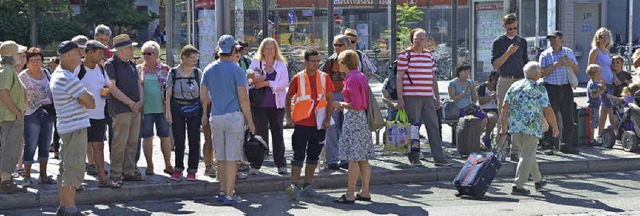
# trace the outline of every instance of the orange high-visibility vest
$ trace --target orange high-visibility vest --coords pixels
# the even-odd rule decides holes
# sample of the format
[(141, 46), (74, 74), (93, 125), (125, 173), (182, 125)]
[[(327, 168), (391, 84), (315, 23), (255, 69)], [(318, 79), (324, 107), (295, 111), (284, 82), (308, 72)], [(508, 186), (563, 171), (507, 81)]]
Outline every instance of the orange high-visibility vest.
[(311, 98), (311, 86), (305, 84), (310, 83), (309, 76), (306, 75), (305, 70), (302, 71), (298, 73), (299, 79), (299, 83), (297, 91), (294, 97), (294, 104), (292, 112), (292, 121), (297, 122), (309, 118), (314, 110), (314, 106), (317, 102), (316, 109), (317, 110), (324, 108), (327, 106), (325, 91), (326, 80), (324, 72), (318, 71), (316, 76), (315, 82), (321, 85), (316, 85), (317, 95), (315, 99)]

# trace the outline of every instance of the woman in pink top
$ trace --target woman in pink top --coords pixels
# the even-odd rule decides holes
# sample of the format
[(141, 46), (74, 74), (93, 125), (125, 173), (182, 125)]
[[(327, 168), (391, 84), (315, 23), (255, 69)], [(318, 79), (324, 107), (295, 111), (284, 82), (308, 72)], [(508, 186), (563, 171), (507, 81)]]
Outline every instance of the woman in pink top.
[[(339, 159), (349, 161), (348, 182), (347, 193), (336, 200), (335, 203), (343, 203), (350, 204), (355, 202), (355, 200), (370, 201), (371, 197), (369, 190), (369, 186), (371, 170), (368, 160), (375, 158), (375, 150), (373, 145), (371, 132), (368, 127), (367, 121), (366, 110), (369, 102), (368, 85), (367, 78), (357, 68), (360, 61), (357, 53), (352, 50), (348, 50), (339, 54), (338, 61), (340, 67), (340, 71), (347, 74), (344, 83), (344, 88), (342, 92), (344, 96), (344, 102), (337, 101), (333, 103), (333, 108), (344, 113), (344, 120), (338, 145), (338, 151)], [(362, 184), (361, 189), (356, 195), (355, 190), (359, 175), (362, 179)]]

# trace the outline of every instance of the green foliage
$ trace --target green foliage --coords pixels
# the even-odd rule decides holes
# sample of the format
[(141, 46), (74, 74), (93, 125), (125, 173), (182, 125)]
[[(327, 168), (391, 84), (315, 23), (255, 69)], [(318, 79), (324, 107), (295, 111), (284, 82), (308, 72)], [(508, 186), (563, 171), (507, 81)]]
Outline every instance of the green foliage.
[[(51, 43), (57, 43), (64, 40), (69, 40), (74, 36), (80, 34), (86, 34), (80, 24), (72, 20), (70, 17), (63, 13), (57, 13), (56, 16), (52, 15), (49, 10), (46, 13), (40, 10), (39, 14), (36, 15), (37, 19), (35, 19), (37, 27), (39, 46), (45, 46)], [(28, 13), (24, 12), (25, 7), (17, 4), (16, 1), (2, 1), (0, 4), (0, 28), (0, 41), (9, 40), (13, 40), (22, 45), (29, 46), (30, 44), (30, 31), (28, 30), (30, 25)]]
[(92, 26), (95, 24), (104, 24), (108, 26), (117, 26), (132, 29), (138, 29), (146, 26), (154, 19), (158, 18), (158, 14), (148, 11), (145, 13), (141, 13), (137, 11), (134, 0), (91, 0), (86, 2), (79, 15), (77, 16), (79, 21), (88, 26)]
[[(401, 4), (403, 5), (398, 5), (396, 11), (397, 9), (397, 17), (396, 21), (397, 25), (397, 29), (398, 47), (407, 47), (410, 43), (411, 45), (411, 41), (408, 37), (411, 29), (407, 25), (408, 22), (422, 21), (424, 12), (420, 10), (417, 6), (410, 6), (406, 3)], [(390, 33), (390, 30), (386, 30), (386, 32)]]

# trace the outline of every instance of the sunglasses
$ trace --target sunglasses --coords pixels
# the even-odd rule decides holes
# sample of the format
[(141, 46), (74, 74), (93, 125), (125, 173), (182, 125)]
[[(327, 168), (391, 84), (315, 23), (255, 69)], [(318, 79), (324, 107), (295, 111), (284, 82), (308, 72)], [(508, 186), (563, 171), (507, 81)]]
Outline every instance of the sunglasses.
[(357, 41), (349, 41), (353, 44), (357, 43)]
[(609, 36), (607, 35), (600, 35), (599, 37), (603, 39), (609, 39)]
[(333, 44), (334, 47), (342, 47), (345, 45), (343, 44)]
[(153, 52), (143, 52), (142, 54), (145, 56), (150, 56), (154, 54)]
[(519, 28), (517, 27), (510, 27), (506, 29), (509, 31), (516, 30)]

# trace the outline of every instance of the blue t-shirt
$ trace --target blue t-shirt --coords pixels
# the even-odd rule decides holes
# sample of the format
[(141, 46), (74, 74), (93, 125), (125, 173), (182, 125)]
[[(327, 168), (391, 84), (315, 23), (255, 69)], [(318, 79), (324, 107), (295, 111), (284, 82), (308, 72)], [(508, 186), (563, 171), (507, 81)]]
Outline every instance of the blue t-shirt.
[(240, 111), (240, 104), (237, 92), (237, 88), (239, 87), (248, 85), (244, 70), (237, 63), (230, 61), (221, 61), (216, 61), (208, 65), (205, 69), (201, 85), (208, 87), (211, 99), (211, 115), (221, 115)]
[[(472, 97), (471, 92), (474, 90), (471, 90), (466, 92), (465, 96), (456, 101), (455, 100), (455, 104), (458, 109), (462, 109), (468, 106), (472, 103)], [(464, 86), (459, 83), (458, 78), (455, 78), (449, 82), (449, 88), (453, 87), (455, 91), (455, 95), (459, 95), (465, 88), (471, 84), (471, 80), (467, 80), (466, 84)]]
[(588, 103), (590, 107), (595, 108), (599, 108), (601, 104), (601, 97), (592, 98), (591, 96), (592, 94), (596, 94), (599, 90), (600, 87), (598, 83), (591, 79), (588, 83), (587, 88)]

